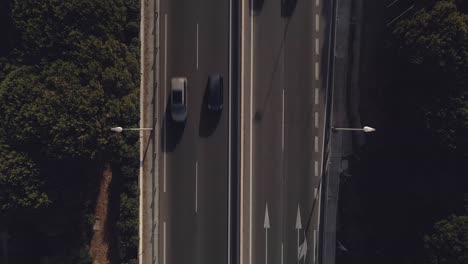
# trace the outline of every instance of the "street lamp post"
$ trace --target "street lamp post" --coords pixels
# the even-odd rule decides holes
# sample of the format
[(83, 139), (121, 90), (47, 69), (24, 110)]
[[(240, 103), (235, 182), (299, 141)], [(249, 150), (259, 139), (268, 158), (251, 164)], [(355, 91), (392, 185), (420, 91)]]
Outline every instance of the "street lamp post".
[(373, 132), (377, 130), (373, 128), (368, 126), (364, 126), (363, 128), (338, 128), (332, 127), (332, 130), (335, 131), (362, 131), (366, 133)]
[(118, 127), (114, 127), (109, 130), (119, 133), (123, 132), (124, 130), (131, 131), (142, 131), (140, 130), (150, 131), (153, 129), (151, 128), (126, 128)]

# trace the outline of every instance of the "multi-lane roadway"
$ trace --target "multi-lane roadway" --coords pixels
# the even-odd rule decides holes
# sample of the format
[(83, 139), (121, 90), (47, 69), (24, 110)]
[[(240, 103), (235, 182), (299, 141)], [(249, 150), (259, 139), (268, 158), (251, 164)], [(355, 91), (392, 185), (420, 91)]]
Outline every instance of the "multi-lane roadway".
[(243, 105), (243, 167), (241, 178), (243, 183), (241, 192), (242, 202), (241, 211), (242, 219), (241, 256), (243, 263), (298, 263), (296, 262), (317, 263), (319, 205), (323, 143), (325, 93), (327, 76), (329, 27), (327, 21), (328, 6), (324, 6), (321, 0), (305, 1), (301, 0), (291, 1), (265, 1), (262, 8), (251, 15), (248, 6), (244, 8), (243, 25), (243, 62), (243, 95), (241, 100)]
[[(227, 107), (219, 114), (209, 112), (206, 108), (206, 89), (208, 76), (214, 73), (224, 75), (224, 88), (228, 88), (228, 76), (229, 12), (229, 2), (216, 0), (173, 0), (160, 2), (160, 37), (160, 78), (161, 88), (159, 92), (160, 134), (162, 152), (159, 162), (160, 203), (159, 210), (159, 263), (225, 263), (227, 259), (227, 229), (228, 219), (227, 204), (228, 198), (226, 194), (228, 177), (228, 122)], [(180, 76), (186, 77), (188, 81), (187, 94), (187, 120), (181, 124), (170, 119), (170, 92), (171, 78)], [(228, 96), (224, 96), (224, 104), (228, 107)]]
[[(150, 210), (158, 210), (157, 221), (151, 219), (153, 230), (142, 230), (157, 233), (157, 256), (142, 259), (144, 263), (230, 263), (233, 254), (239, 254), (239, 263), (295, 263), (300, 257), (301, 263), (316, 263), (317, 255), (319, 206), (324, 122), (325, 93), (328, 63), (328, 39), (327, 6), (320, 0), (297, 1), (265, 0), (253, 16), (249, 0), (156, 0), (158, 4), (158, 46), (159, 58), (157, 63), (158, 89), (155, 115), (157, 135), (157, 169), (153, 176), (159, 185), (159, 204), (150, 206)], [(187, 122), (173, 122), (170, 117), (170, 79), (183, 76), (188, 80), (187, 98), (188, 114)], [(214, 73), (224, 76), (224, 110), (217, 115), (206, 110), (206, 89), (208, 76)], [(240, 72), (230, 76), (235, 58), (230, 57), (233, 48), (239, 49)], [(234, 5), (241, 7), (239, 24), (230, 24)], [(229, 192), (229, 184), (239, 184), (239, 194)], [(239, 155), (240, 163), (232, 164), (232, 155)], [(239, 242), (239, 250), (233, 250), (232, 240)], [(234, 173), (232, 167), (239, 165), (239, 173)], [(239, 206), (239, 210), (229, 210), (232, 205)], [(231, 234), (228, 230), (237, 230), (240, 234)], [(240, 229), (230, 229), (232, 225), (239, 225)], [(240, 48), (236, 46), (236, 39), (240, 39)], [(239, 82), (231, 81), (232, 77), (239, 78)], [(230, 115), (238, 109), (240, 115)], [(239, 146), (232, 146), (232, 142), (238, 142)], [(232, 116), (238, 116), (238, 120), (232, 120)], [(240, 140), (231, 140), (238, 135)], [(238, 32), (239, 36), (229, 36)]]

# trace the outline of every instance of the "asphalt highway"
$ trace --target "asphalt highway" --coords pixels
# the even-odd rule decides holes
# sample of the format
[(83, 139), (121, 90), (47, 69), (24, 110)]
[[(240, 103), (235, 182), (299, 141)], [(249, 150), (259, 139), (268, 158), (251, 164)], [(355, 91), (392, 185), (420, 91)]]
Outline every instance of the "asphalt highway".
[(326, 15), (328, 6), (323, 6), (321, 0), (315, 1), (292, 0), (282, 6), (281, 1), (265, 1), (262, 7), (250, 16), (249, 1), (245, 1), (243, 60), (244, 71), (242, 108), (243, 112), (243, 131), (245, 135), (242, 141), (244, 145), (241, 196), (243, 197), (241, 205), (242, 219), (241, 257), (244, 263), (301, 263), (316, 263), (320, 209), (319, 207), (324, 121), (325, 93), (328, 63), (328, 46), (329, 27)]
[[(159, 230), (159, 263), (165, 264), (202, 263), (227, 263), (227, 253), (228, 195), (227, 191), (228, 175), (228, 117), (229, 31), (229, 2), (216, 0), (161, 0), (159, 17), (160, 21), (160, 80), (161, 84), (159, 110), (161, 122), (160, 139), (162, 152), (159, 162), (160, 209)], [(171, 77), (185, 76), (188, 81), (188, 116), (186, 123), (177, 123), (171, 120), (169, 103)], [(208, 75), (214, 73), (221, 74), (224, 78), (224, 109), (219, 115), (206, 111), (206, 90)]]
[[(158, 137), (153, 140), (160, 142), (156, 174), (159, 188), (159, 206), (151, 206), (152, 210), (159, 208), (158, 225), (157, 258), (150, 263), (174, 264), (197, 263), (229, 263), (229, 254), (239, 254), (240, 263), (316, 263), (318, 242), (323, 145), (325, 94), (327, 82), (329, 27), (327, 14), (329, 4), (322, 0), (282, 0), (265, 0), (252, 16), (249, 0), (241, 0), (240, 51), (240, 82), (239, 115), (240, 149), (239, 198), (239, 215), (228, 216), (229, 199), (228, 184), (231, 152), (229, 148), (231, 131), (229, 87), (230, 70), (229, 49), (229, 0), (160, 0), (158, 17), (159, 87), (156, 91), (158, 100), (156, 109)], [(173, 122), (170, 117), (170, 81), (172, 77), (186, 77), (188, 81), (188, 116), (186, 122)], [(208, 76), (215, 73), (224, 76), (224, 109), (217, 115), (206, 110), (206, 89)], [(229, 252), (228, 225), (239, 222), (239, 252)]]

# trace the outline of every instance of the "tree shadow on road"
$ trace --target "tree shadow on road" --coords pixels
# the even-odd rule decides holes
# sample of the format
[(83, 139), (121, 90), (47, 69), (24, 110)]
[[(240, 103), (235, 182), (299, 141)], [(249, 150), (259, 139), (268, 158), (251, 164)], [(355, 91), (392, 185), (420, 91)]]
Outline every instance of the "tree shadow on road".
[(291, 17), (296, 7), (297, 3), (298, 0), (281, 0), (281, 16), (284, 17)]

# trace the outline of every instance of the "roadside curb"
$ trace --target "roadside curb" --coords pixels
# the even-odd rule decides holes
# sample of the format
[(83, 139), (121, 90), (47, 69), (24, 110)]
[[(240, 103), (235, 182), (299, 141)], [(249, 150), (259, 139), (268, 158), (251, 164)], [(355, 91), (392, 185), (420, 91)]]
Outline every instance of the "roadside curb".
[(355, 64), (359, 62), (360, 53), (355, 51), (359, 48), (359, 43), (361, 31), (360, 26), (356, 21), (361, 21), (361, 14), (362, 0), (344, 1), (340, 1), (336, 0), (335, 35), (335, 44), (333, 47), (333, 61), (332, 84), (330, 87), (330, 119), (328, 127), (329, 139), (326, 143), (323, 176), (324, 191), (321, 198), (323, 202), (323, 212), (321, 222), (321, 256), (319, 264), (334, 264), (336, 261), (336, 231), (338, 221), (337, 217), (339, 197), (340, 174), (349, 167), (346, 157), (353, 153), (353, 133), (332, 132), (331, 127), (360, 127), (360, 123), (358, 109), (359, 105), (359, 95), (353, 92), (358, 87), (356, 76), (359, 72), (359, 68), (355, 68)]
[(139, 233), (138, 264), (155, 263), (158, 258), (159, 239), (159, 190), (158, 163), (159, 151), (157, 139), (159, 133), (157, 115), (157, 101), (159, 60), (158, 45), (159, 24), (158, 20), (159, 0), (141, 0), (140, 15), (140, 78), (140, 127), (151, 127), (152, 131), (144, 131), (140, 130), (140, 160), (139, 183)]

